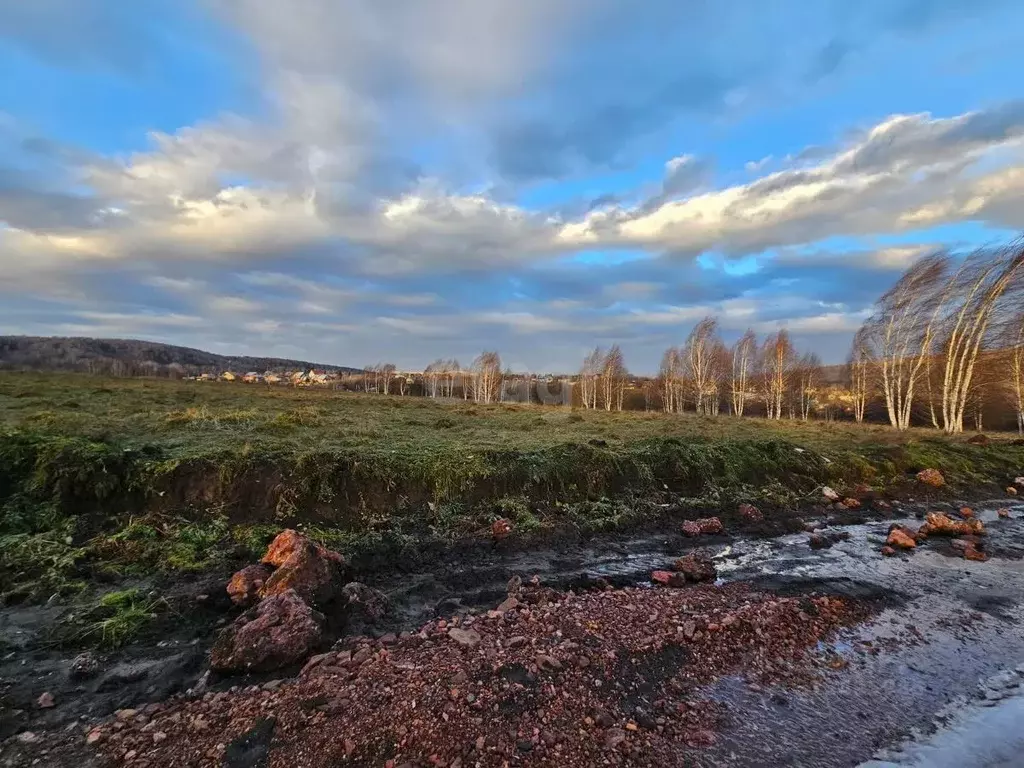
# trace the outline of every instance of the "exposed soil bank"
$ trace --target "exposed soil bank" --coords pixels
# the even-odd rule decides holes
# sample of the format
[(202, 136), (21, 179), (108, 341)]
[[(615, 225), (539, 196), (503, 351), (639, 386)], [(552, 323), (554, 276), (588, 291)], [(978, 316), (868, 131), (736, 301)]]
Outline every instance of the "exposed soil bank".
[[(934, 714), (987, 677), (1024, 661), (1021, 601), (1024, 597), (1024, 508), (1011, 507), (1015, 519), (999, 520), (993, 505), (976, 505), (988, 527), (988, 562), (974, 563), (957, 558), (937, 540), (908, 556), (884, 558), (878, 554), (889, 524), (875, 521), (845, 527), (851, 538), (822, 551), (808, 548), (806, 533), (770, 539), (714, 537), (699, 541), (714, 554), (722, 577), (794, 597), (811, 591), (863, 600), (879, 613), (869, 621), (826, 640), (811, 656), (827, 671), (824, 682), (811, 688), (764, 684), (748, 661), (709, 669), (715, 673), (704, 682), (673, 693), (673, 703), (704, 701), (713, 718), (685, 721), (680, 753), (645, 752), (644, 734), (625, 729), (636, 712), (612, 712), (614, 723), (587, 731), (604, 751), (608, 730), (623, 729), (624, 741), (600, 755), (621, 763), (639, 746), (649, 764), (745, 765), (850, 766), (871, 758), (882, 747), (899, 743), (915, 729), (929, 729)], [(51, 765), (88, 765), (101, 752), (84, 744), (87, 725), (117, 709), (165, 699), (174, 688), (186, 690), (201, 676), (209, 627), (227, 615), (216, 591), (224, 580), (179, 583), (182, 626), (166, 628), (165, 646), (136, 645), (119, 658), (106, 659), (100, 677), (83, 684), (67, 680), (71, 654), (38, 648), (38, 633), (67, 609), (55, 606), (9, 608), (0, 617), (0, 633), (10, 649), (0, 667), (4, 688), (4, 724), (8, 733), (28, 729), (38, 736), (32, 744), (13, 739), (0, 750), (0, 759), (18, 766), (35, 757)], [(365, 579), (390, 595), (393, 609), (387, 623), (372, 629), (375, 634), (419, 628), (428, 619), (496, 605), (505, 596), (508, 577), (539, 575), (547, 586), (590, 586), (600, 577), (617, 586), (645, 581), (651, 572), (696, 545), (676, 535), (655, 534), (621, 541), (563, 542), (561, 547), (534, 551), (476, 550), (466, 562), (437, 560), (429, 572), (393, 573), (379, 571)], [(659, 613), (693, 601), (694, 621), (708, 622), (716, 610), (741, 611), (744, 601), (698, 608), (696, 597), (705, 588), (644, 591), (624, 601), (642, 609), (649, 594), (666, 601)], [(239, 694), (228, 697), (238, 716), (222, 727), (244, 730), (257, 722), (249, 701), (271, 715), (277, 693)], [(661, 665), (639, 667), (638, 685), (664, 686), (683, 661), (663, 659)], [(512, 763), (528, 763), (540, 754), (518, 743), (542, 735), (529, 733), (523, 738), (507, 737)], [(552, 616), (555, 620), (600, 615), (597, 602), (584, 613), (561, 607)], [(44, 690), (53, 693), (57, 707), (41, 711), (33, 703)], [(451, 680), (424, 675), (424, 685), (453, 687)], [(383, 764), (384, 752), (362, 763), (352, 751), (348, 764)], [(351, 681), (331, 682), (333, 698), (339, 698)], [(486, 765), (505, 754), (485, 744)], [(442, 718), (443, 708), (422, 710), (421, 718)], [(317, 765), (292, 752), (289, 765)], [(763, 645), (770, 657), (775, 646), (771, 632)], [(549, 635), (543, 624), (536, 630), (538, 643)], [(156, 754), (149, 765), (170, 765)], [(48, 731), (73, 724), (73, 732)], [(535, 662), (536, 649), (523, 663)], [(686, 649), (685, 642), (665, 646)]]

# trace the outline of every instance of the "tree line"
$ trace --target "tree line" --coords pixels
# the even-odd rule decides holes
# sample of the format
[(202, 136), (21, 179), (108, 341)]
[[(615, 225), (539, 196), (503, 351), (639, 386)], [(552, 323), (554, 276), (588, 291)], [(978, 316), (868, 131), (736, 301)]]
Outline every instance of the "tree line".
[(630, 410), (692, 411), (709, 417), (725, 412), (739, 417), (757, 415), (773, 420), (845, 419), (883, 421), (900, 430), (929, 425), (955, 435), (968, 425), (981, 430), (987, 413), (998, 420), (1011, 414), (1019, 430), (1024, 429), (1024, 245), (1021, 241), (1003, 247), (982, 249), (965, 254), (938, 251), (917, 261), (877, 300), (869, 317), (854, 335), (846, 365), (824, 367), (817, 354), (798, 351), (785, 327), (759, 337), (751, 328), (729, 345), (722, 339), (719, 320), (711, 315), (696, 324), (682, 343), (665, 350), (656, 377), (630, 375), (619, 345), (591, 350), (576, 373), (548, 378), (503, 370), (498, 352), (483, 352), (466, 368), (453, 359), (437, 359), (420, 374), (396, 374), (393, 364), (369, 366), (364, 374), (365, 390), (417, 394), (435, 398), (460, 398), (482, 403), (510, 400), (549, 402), (541, 388), (553, 379), (573, 389), (565, 402), (579, 408), (611, 411)]

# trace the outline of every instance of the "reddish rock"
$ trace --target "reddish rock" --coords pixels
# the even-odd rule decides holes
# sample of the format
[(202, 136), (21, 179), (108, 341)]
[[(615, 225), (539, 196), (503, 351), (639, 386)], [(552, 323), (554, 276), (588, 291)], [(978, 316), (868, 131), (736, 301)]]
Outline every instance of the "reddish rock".
[(944, 486), (945, 482), (944, 478), (940, 471), (936, 469), (928, 468), (918, 472), (916, 476), (918, 481), (926, 485), (936, 488)]
[(503, 539), (511, 533), (513, 529), (512, 523), (506, 519), (502, 518), (493, 522), (491, 528), (491, 532), (494, 539), (499, 540)]
[(359, 582), (350, 582), (343, 587), (342, 594), (350, 620), (354, 618), (359, 619), (368, 624), (374, 624), (380, 621), (388, 612), (390, 608), (390, 601), (386, 594)]
[(271, 568), (262, 564), (255, 564), (244, 568), (233, 575), (227, 586), (227, 593), (234, 604), (245, 607), (249, 607), (259, 600), (259, 593), (267, 580), (273, 572)]
[(44, 692), (37, 698), (37, 706), (42, 709), (48, 709), (56, 706), (55, 698), (50, 692)]
[(883, 556), (890, 557), (895, 556), (898, 552), (890, 546), (883, 546), (880, 551)]
[(658, 570), (652, 572), (651, 577), (652, 582), (666, 586), (675, 587), (681, 587), (686, 585), (686, 578), (684, 574), (680, 573), (675, 573), (668, 571)]
[(840, 496), (835, 490), (825, 485), (822, 489), (822, 494), (825, 500), (829, 503), (835, 503), (840, 501)]
[(997, 509), (997, 514), (999, 518), (1010, 518), (1010, 513), (1009, 509), (1003, 508)]
[(258, 605), (248, 610), (232, 624), (219, 633), (211, 651), (210, 663), (213, 669), (223, 672), (271, 671), (297, 662), (306, 657), (321, 641), (323, 616), (314, 610), (293, 590), (287, 590), (282, 593), (264, 598)]
[(845, 498), (841, 503), (844, 508), (851, 510), (855, 509), (859, 509), (861, 505), (860, 501), (854, 498)]
[(751, 504), (746, 503), (739, 505), (738, 512), (743, 519), (752, 522), (761, 522), (764, 518), (763, 513), (758, 508)]
[(324, 605), (336, 597), (345, 581), (345, 562), (341, 555), (326, 548), (291, 530), (285, 530), (275, 538), (262, 562), (277, 566), (276, 570), (268, 577), (259, 593), (260, 597), (265, 598), (293, 590), (304, 600), (313, 605)]
[(830, 547), (835, 543), (823, 535), (815, 533), (809, 537), (808, 541), (809, 547), (816, 550), (819, 549), (824, 549)]
[(683, 533), (687, 536), (693, 537), (708, 534), (717, 534), (723, 532), (723, 525), (718, 517), (710, 517), (684, 522), (682, 526)]
[(887, 546), (897, 549), (909, 550), (915, 548), (917, 543), (912, 534), (906, 529), (901, 527), (898, 527), (891, 530), (886, 541)]
[(974, 518), (974, 512), (972, 508), (965, 506), (959, 509), (960, 516), (966, 519)]
[(692, 553), (676, 560), (673, 565), (674, 571), (684, 576), (686, 581), (696, 583), (715, 580), (717, 576), (717, 570), (710, 557), (703, 553)]
[(974, 547), (968, 547), (963, 554), (965, 559), (969, 560), (983, 562), (988, 560), (988, 556)]
[(1008, 486), (1006, 489), (1006, 493), (1009, 495), (1013, 496), (1017, 495), (1017, 491), (1016, 487), (1012, 486)]
[(929, 512), (926, 516), (926, 524), (931, 535), (963, 536), (968, 535), (985, 535), (984, 527), (981, 521), (977, 519), (971, 519), (963, 521), (956, 521), (941, 513), (935, 512)]

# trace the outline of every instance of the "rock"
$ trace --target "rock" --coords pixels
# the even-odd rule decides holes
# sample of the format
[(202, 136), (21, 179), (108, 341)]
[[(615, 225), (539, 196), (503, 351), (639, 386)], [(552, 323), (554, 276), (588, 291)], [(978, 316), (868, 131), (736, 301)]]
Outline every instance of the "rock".
[(693, 537), (701, 535), (722, 533), (724, 529), (719, 517), (710, 517), (684, 522), (682, 526), (682, 532), (687, 536)]
[(997, 514), (999, 518), (1010, 518), (1010, 510), (1005, 508), (1001, 508), (997, 510)]
[(248, 610), (233, 623), (219, 633), (212, 648), (210, 660), (212, 669), (223, 672), (271, 671), (298, 662), (304, 658), (321, 642), (324, 616), (315, 611), (292, 589), (282, 593), (266, 597), (256, 606)]
[(1014, 485), (1018, 486), (1019, 487), (1024, 487), (1024, 476), (1019, 476), (1014, 479)]
[(816, 550), (830, 548), (835, 542), (831, 539), (819, 533), (814, 533), (809, 537), (808, 541), (809, 547)]
[(350, 582), (341, 589), (341, 596), (345, 603), (350, 619), (359, 619), (369, 624), (376, 624), (390, 611), (390, 600), (384, 593), (359, 582)]
[(763, 513), (755, 506), (751, 504), (745, 503), (738, 506), (738, 514), (745, 520), (751, 522), (758, 522), (763, 521), (764, 517)]
[(1009, 495), (1013, 496), (1017, 495), (1017, 488), (1013, 486), (1008, 486), (1006, 489), (1006, 493)]
[(614, 750), (626, 740), (626, 733), (623, 729), (615, 728), (609, 728), (605, 735), (605, 748), (609, 750)]
[(535, 659), (538, 669), (545, 671), (558, 671), (562, 669), (562, 665), (560, 661), (548, 655), (538, 654)]
[(907, 550), (915, 548), (917, 543), (913, 535), (906, 529), (902, 527), (896, 527), (890, 531), (886, 541), (886, 545), (895, 549), (900, 549)]
[(935, 512), (930, 512), (925, 516), (929, 535), (963, 536), (968, 535), (984, 535), (985, 531), (982, 522), (976, 518), (963, 521), (956, 521), (941, 513)]
[(277, 566), (276, 570), (268, 577), (259, 593), (260, 597), (265, 598), (293, 590), (304, 600), (312, 605), (325, 605), (337, 596), (343, 583), (346, 564), (341, 555), (313, 542), (293, 530), (285, 530), (273, 540), (263, 560), (265, 564)]
[(968, 443), (980, 446), (988, 446), (991, 442), (990, 438), (986, 435), (980, 433), (973, 436), (967, 440)]
[(881, 511), (888, 511), (892, 509), (892, 505), (888, 502), (884, 500), (877, 500), (873, 503), (877, 509)]
[(822, 489), (822, 495), (828, 503), (834, 503), (840, 501), (840, 496), (835, 490), (828, 486), (824, 486)]
[(682, 587), (686, 585), (686, 577), (680, 573), (675, 573), (668, 571), (659, 570), (652, 572), (651, 577), (652, 582), (671, 587)]
[(880, 551), (883, 556), (890, 557), (895, 556), (898, 552), (890, 546), (883, 546)]
[(841, 503), (844, 508), (850, 510), (859, 509), (861, 505), (860, 501), (854, 498), (845, 498)]
[(965, 551), (968, 547), (973, 546), (972, 542), (962, 538), (957, 538), (951, 540), (950, 544), (953, 549), (961, 553)]
[(968, 560), (983, 562), (987, 560), (988, 556), (983, 552), (979, 550), (973, 542), (967, 542), (967, 546), (963, 551), (964, 558)]
[(100, 670), (100, 663), (92, 653), (88, 652), (83, 652), (75, 657), (70, 666), (69, 671), (69, 675), (72, 680), (82, 680), (91, 678), (97, 675)]
[(249, 607), (258, 601), (260, 591), (273, 572), (269, 566), (262, 564), (254, 564), (244, 568), (233, 575), (227, 586), (227, 593), (234, 604), (245, 607)]
[(276, 717), (259, 718), (250, 730), (242, 734), (226, 745), (222, 764), (223, 768), (257, 768), (268, 764), (270, 751), (276, 725)]
[(491, 528), (492, 537), (499, 541), (507, 537), (513, 531), (513, 525), (508, 519), (500, 518), (492, 523)]
[(472, 649), (479, 645), (481, 641), (481, 637), (479, 633), (472, 629), (466, 630), (459, 628), (453, 628), (448, 631), (448, 636), (459, 645), (463, 647)]
[(519, 605), (519, 600), (515, 597), (508, 597), (497, 606), (496, 610), (503, 614), (516, 609)]
[(717, 576), (717, 570), (710, 557), (703, 553), (692, 553), (676, 560), (673, 565), (674, 570), (685, 577), (686, 581), (696, 583), (715, 580)]
[(969, 519), (974, 517), (974, 511), (969, 507), (965, 506), (957, 510), (962, 518)]
[(916, 476), (918, 481), (924, 484), (935, 488), (939, 488), (945, 486), (945, 481), (943, 476), (939, 470), (931, 468), (927, 468), (918, 472)]
[(56, 703), (53, 695), (48, 692), (44, 692), (37, 698), (37, 706), (41, 709), (47, 709), (55, 707)]
[(104, 734), (101, 728), (95, 728), (89, 732), (86, 738), (86, 744), (91, 746), (97, 744), (103, 740)]

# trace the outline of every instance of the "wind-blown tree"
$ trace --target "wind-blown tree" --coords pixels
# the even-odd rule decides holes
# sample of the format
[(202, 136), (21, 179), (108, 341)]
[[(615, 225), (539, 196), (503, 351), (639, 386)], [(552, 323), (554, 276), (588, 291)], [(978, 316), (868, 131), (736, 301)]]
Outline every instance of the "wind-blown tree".
[(597, 409), (598, 381), (604, 365), (605, 356), (600, 347), (595, 347), (585, 358), (579, 374), (579, 387), (581, 402), (585, 409)]
[(393, 363), (386, 363), (380, 366), (380, 377), (383, 394), (390, 394), (391, 384), (397, 369)]
[(814, 353), (808, 353), (801, 357), (796, 367), (794, 376), (796, 388), (795, 397), (798, 408), (800, 419), (804, 421), (808, 420), (812, 411), (815, 407), (817, 390), (820, 384), (822, 369), (821, 361), (818, 355)]
[(663, 409), (667, 414), (682, 411), (682, 389), (683, 367), (683, 355), (678, 347), (670, 347), (663, 356), (659, 372), (659, 380), (661, 388)]
[(604, 407), (606, 411), (621, 410), (624, 396), (625, 385), (628, 373), (624, 363), (623, 355), (618, 345), (613, 345), (603, 359), (600, 376), (600, 380)]
[(870, 375), (873, 362), (871, 354), (871, 350), (866, 328), (862, 327), (854, 334), (848, 365), (854, 419), (858, 424), (863, 422), (870, 393)]
[(759, 362), (761, 375), (762, 396), (765, 403), (767, 418), (777, 420), (782, 418), (782, 410), (785, 397), (788, 392), (793, 371), (795, 352), (787, 331), (783, 329), (767, 337), (762, 345)]
[(948, 277), (949, 257), (943, 253), (936, 253), (920, 260), (909, 268), (893, 287), (879, 299), (875, 315), (867, 321), (865, 335), (870, 339), (873, 355), (878, 361), (882, 390), (890, 423), (895, 429), (904, 430), (910, 426), (914, 400), (925, 363), (934, 352), (936, 334), (949, 283)]
[(748, 329), (744, 335), (733, 345), (731, 352), (730, 395), (733, 415), (743, 416), (749, 395), (750, 379), (751, 374), (757, 354), (757, 340), (753, 329)]
[(485, 351), (475, 359), (472, 367), (474, 400), (479, 403), (490, 403), (495, 401), (500, 390), (501, 374), (501, 360), (499, 354), (493, 351)]
[[(1021, 277), (1024, 273), (1024, 240), (1010, 246), (994, 251), (976, 251), (968, 256), (961, 267), (950, 278), (944, 296), (955, 298), (943, 326), (943, 375), (941, 392), (942, 426), (947, 435), (963, 432), (963, 422), (980, 356), (993, 328), (1012, 314), (1020, 299)], [(1002, 300), (1007, 297), (1011, 300), (1003, 305)]]
[(714, 379), (716, 356), (716, 348), (718, 344), (717, 329), (717, 320), (709, 316), (697, 323), (688, 337), (683, 349), (684, 358), (694, 396), (697, 412), (703, 414), (707, 413), (707, 404), (709, 398), (718, 396), (716, 383)]

